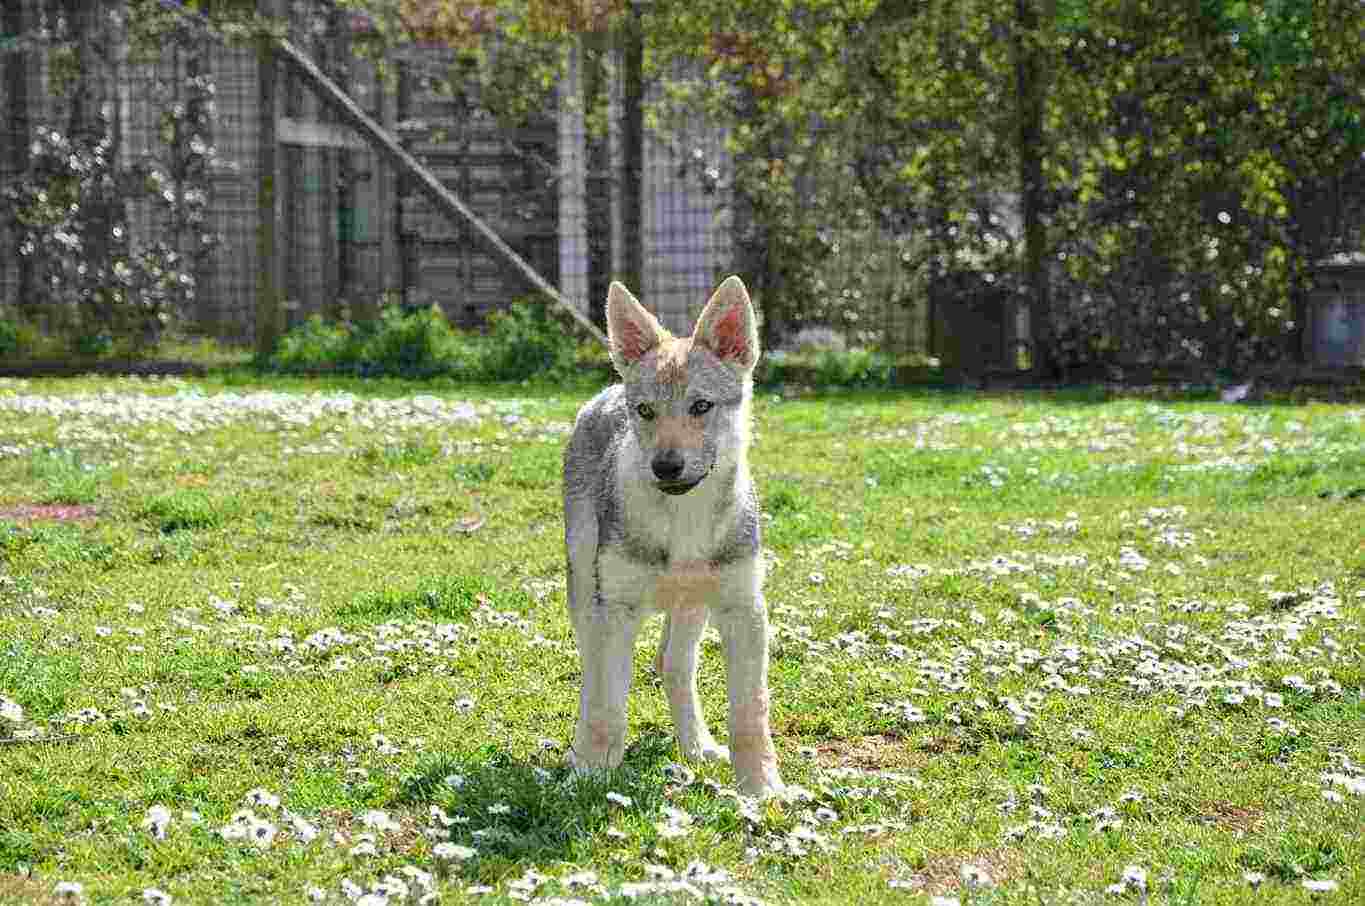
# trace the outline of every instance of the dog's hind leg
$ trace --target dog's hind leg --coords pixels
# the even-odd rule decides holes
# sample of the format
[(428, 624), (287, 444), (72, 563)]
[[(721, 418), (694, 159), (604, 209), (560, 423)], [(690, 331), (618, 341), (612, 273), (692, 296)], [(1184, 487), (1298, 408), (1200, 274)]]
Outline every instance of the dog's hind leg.
[(666, 689), (681, 754), (686, 759), (729, 760), (729, 751), (714, 740), (702, 714), (697, 687), (697, 672), (700, 643), (707, 621), (707, 609), (703, 604), (675, 608), (669, 612), (655, 665)]

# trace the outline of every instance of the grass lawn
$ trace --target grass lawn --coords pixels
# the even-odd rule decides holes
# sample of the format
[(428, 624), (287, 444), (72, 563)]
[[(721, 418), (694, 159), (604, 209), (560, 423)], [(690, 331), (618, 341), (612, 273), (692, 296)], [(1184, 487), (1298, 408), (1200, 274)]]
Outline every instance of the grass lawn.
[[(1036, 903), (1363, 903), (1365, 886), (1365, 407), (1248, 405), (934, 393), (756, 397), (754, 468), (766, 509), (774, 735), (793, 801), (757, 804), (737, 798), (729, 765), (676, 764), (664, 694), (649, 662), (661, 624), (648, 625), (637, 658), (627, 762), (614, 776), (572, 782), (562, 764), (577, 705), (578, 665), (565, 607), (559, 455), (583, 391), (237, 379), (0, 381), (0, 903), (57, 902), (499, 902)], [(705, 643), (701, 691), (710, 725), (724, 737), (724, 665), (714, 636)]]

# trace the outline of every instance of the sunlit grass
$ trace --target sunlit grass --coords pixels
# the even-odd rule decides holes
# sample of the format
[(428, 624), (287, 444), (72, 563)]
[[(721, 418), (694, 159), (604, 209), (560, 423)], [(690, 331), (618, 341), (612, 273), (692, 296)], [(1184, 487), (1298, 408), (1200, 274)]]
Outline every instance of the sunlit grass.
[[(645, 630), (631, 704), (631, 746), (621, 772), (574, 784), (562, 764), (577, 705), (579, 667), (564, 609), (559, 453), (584, 392), (287, 379), (260, 383), (240, 372), (215, 380), (0, 381), (0, 902), (57, 902), (67, 882), (87, 901), (257, 902), (473, 902), (926, 902), (933, 896), (974, 903), (1351, 903), (1365, 898), (1365, 654), (1365, 409), (923, 393), (755, 398), (754, 470), (765, 502), (775, 736), (793, 801), (758, 804), (736, 798), (728, 765), (678, 765), (665, 699), (647, 658), (660, 627)], [(708, 721), (724, 731), (724, 665), (714, 635), (706, 642), (700, 686)]]

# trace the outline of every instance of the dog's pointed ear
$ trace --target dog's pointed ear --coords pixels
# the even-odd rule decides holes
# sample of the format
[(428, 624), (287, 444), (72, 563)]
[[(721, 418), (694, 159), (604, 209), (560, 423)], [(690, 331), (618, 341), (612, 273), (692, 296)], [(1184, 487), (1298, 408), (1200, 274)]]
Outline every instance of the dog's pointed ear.
[(610, 355), (617, 371), (624, 378), (646, 353), (660, 344), (666, 334), (658, 322), (620, 282), (614, 281), (609, 286), (606, 311)]
[(699, 316), (693, 335), (693, 342), (706, 348), (723, 361), (745, 371), (751, 371), (759, 358), (759, 341), (756, 315), (746, 288), (739, 276), (730, 276), (719, 285)]

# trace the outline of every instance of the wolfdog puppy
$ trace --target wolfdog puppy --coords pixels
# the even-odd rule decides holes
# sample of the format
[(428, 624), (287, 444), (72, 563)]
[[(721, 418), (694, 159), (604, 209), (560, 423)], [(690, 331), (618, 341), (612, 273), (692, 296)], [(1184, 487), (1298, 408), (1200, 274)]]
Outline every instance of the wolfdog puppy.
[[(759, 510), (747, 464), (753, 369), (760, 355), (756, 319), (745, 285), (734, 275), (721, 283), (705, 306), (690, 337), (673, 337), (620, 283), (612, 282), (606, 303), (610, 353), (623, 382), (601, 392), (581, 409), (565, 453), (564, 484), (569, 606), (582, 665), (581, 705), (569, 760), (579, 772), (616, 767), (624, 755), (634, 640), (645, 617), (662, 610), (667, 620), (655, 666), (665, 685), (682, 755), (690, 759), (730, 759), (741, 792), (765, 797), (783, 790), (769, 724), (768, 669), (768, 623), (762, 589)], [(705, 723), (697, 694), (698, 649), (709, 618), (722, 637), (728, 672), (729, 749), (717, 743)]]

